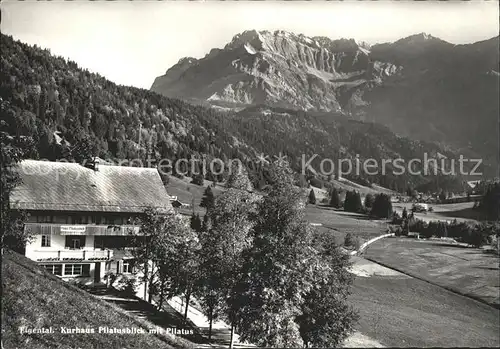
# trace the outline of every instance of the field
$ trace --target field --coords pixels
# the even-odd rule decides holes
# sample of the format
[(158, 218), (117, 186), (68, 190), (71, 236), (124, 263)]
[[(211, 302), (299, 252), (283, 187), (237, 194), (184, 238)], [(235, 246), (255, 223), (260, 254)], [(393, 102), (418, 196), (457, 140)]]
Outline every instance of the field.
[[(186, 176), (181, 179), (174, 176), (169, 176), (169, 182), (166, 187), (167, 191), (170, 196), (177, 196), (181, 202), (192, 205), (194, 202), (194, 210), (202, 216), (206, 210), (199, 206), (206, 186), (213, 185), (213, 182), (205, 180), (203, 186), (196, 185), (191, 183), (191, 178)], [(348, 191), (355, 190), (361, 193), (362, 199), (364, 199), (364, 196), (369, 193), (376, 194), (381, 192), (389, 194), (393, 194), (393, 192), (385, 188), (375, 185), (371, 188), (366, 187), (345, 179), (340, 180), (332, 180), (332, 184), (337, 188), (344, 191)], [(328, 197), (328, 190), (314, 187), (311, 187), (314, 191), (318, 203)], [(225, 190), (224, 183), (217, 183), (215, 187), (212, 187), (214, 194), (217, 195)], [(183, 208), (178, 211), (185, 214), (191, 214), (193, 210), (192, 208)]]
[[(433, 220), (444, 220), (451, 221), (455, 219), (458, 221), (472, 221), (484, 219), (484, 214), (479, 211), (473, 209), (474, 203), (472, 202), (463, 202), (465, 203), (442, 204), (430, 204), (429, 206), (433, 208), (433, 212), (423, 213), (416, 213), (415, 216), (426, 221)], [(394, 203), (393, 207), (400, 215), (405, 206), (409, 211), (412, 207), (412, 203)]]
[(306, 209), (306, 219), (318, 229), (324, 231), (331, 233), (335, 237), (338, 244), (343, 243), (346, 234), (350, 233), (356, 236), (362, 241), (366, 241), (372, 238), (386, 233), (388, 226), (385, 220), (371, 220), (364, 215), (360, 214), (345, 212), (341, 210), (337, 210), (326, 206), (308, 205)]
[(365, 253), (366, 257), (414, 276), (452, 290), (481, 300), (500, 308), (499, 291), (499, 260), (498, 256), (488, 253), (481, 249), (469, 248), (458, 245), (447, 244), (443, 242), (432, 240), (428, 241), (422, 240), (399, 238), (381, 239), (369, 246)]
[[(206, 181), (204, 186), (201, 186), (190, 183), (191, 179), (187, 177), (180, 179), (174, 176), (170, 176), (168, 185), (166, 187), (167, 191), (170, 196), (177, 196), (180, 201), (187, 204), (192, 205), (194, 204), (194, 208), (195, 212), (201, 214), (199, 215), (204, 215), (205, 209), (199, 206), (205, 190), (208, 185), (212, 185), (212, 182)], [(216, 188), (212, 188), (213, 192), (215, 196), (222, 192), (224, 188), (221, 184), (217, 184)], [(186, 209), (180, 209), (179, 212), (191, 214), (193, 209), (191, 206), (190, 208)]]
[[(308, 205), (306, 208), (306, 219), (318, 229), (324, 231), (331, 233), (335, 238), (338, 244), (342, 244), (345, 236), (349, 232), (357, 236), (362, 241), (366, 241), (372, 238), (380, 235), (386, 233), (388, 226), (385, 221), (375, 220), (368, 219), (365, 215), (346, 212), (322, 205)], [(180, 201), (184, 203), (190, 204), (194, 203), (194, 211), (202, 216), (205, 214), (205, 209), (199, 206), (204, 191), (206, 187), (200, 186), (190, 183), (190, 178), (186, 177), (180, 179), (170, 175), (170, 181), (167, 187), (168, 194), (172, 196), (177, 196)], [(215, 196), (225, 191), (224, 184), (218, 183), (216, 187), (212, 189)], [(190, 215), (193, 211), (192, 207), (188, 208), (181, 208), (178, 212)], [(322, 193), (317, 196), (325, 195), (325, 191), (314, 188), (315, 192)], [(213, 183), (205, 181), (207, 186)]]
[(385, 346), (396, 347), (498, 347), (500, 343), (498, 328), (500, 324), (499, 319), (499, 311), (487, 305), (450, 292), (438, 286), (404, 275), (399, 275), (393, 273), (377, 273), (369, 277), (357, 276), (354, 283), (350, 300), (354, 307), (359, 310), (360, 318), (357, 329), (361, 334)]

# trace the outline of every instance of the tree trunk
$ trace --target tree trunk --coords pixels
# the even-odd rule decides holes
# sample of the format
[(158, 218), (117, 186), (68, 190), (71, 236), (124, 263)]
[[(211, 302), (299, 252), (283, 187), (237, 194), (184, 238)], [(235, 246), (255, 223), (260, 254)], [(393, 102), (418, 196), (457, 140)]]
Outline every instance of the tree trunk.
[(231, 328), (230, 343), (230, 349), (233, 349), (234, 347), (234, 324), (231, 324)]
[(152, 303), (153, 291), (152, 293), (153, 289), (153, 285), (152, 278), (149, 280), (148, 299), (148, 303)]
[(161, 311), (164, 299), (164, 281), (162, 281), (160, 287), (160, 292), (159, 296), (158, 309)]
[(189, 302), (191, 293), (189, 292), (185, 294), (186, 301), (184, 317), (184, 325), (188, 324), (187, 323), (187, 317), (189, 305)]
[(154, 265), (152, 262), (151, 269), (151, 275), (149, 280), (149, 284), (148, 291), (149, 292), (148, 297), (148, 303), (152, 303), (153, 294), (154, 276)]
[(210, 307), (209, 314), (209, 329), (208, 338), (209, 342), (211, 340), (212, 332), (213, 315), (213, 307)]
[(144, 264), (144, 301), (147, 301), (147, 297), (148, 283), (148, 262), (146, 259), (146, 261)]

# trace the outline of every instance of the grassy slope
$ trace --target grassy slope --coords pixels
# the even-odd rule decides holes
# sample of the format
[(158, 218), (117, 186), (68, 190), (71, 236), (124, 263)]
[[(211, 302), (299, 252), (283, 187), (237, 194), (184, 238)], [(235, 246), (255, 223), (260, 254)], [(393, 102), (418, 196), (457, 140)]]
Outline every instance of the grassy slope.
[(308, 205), (306, 209), (306, 219), (311, 223), (322, 224), (316, 228), (318, 229), (327, 231), (335, 237), (337, 243), (340, 244), (344, 242), (344, 238), (347, 233), (350, 233), (358, 237), (361, 241), (366, 241), (372, 238), (386, 233), (388, 226), (386, 222), (382, 220), (370, 220), (365, 215), (346, 212), (323, 206)]
[[(146, 322), (132, 317), (117, 307), (98, 299), (82, 290), (68, 284), (38, 267), (35, 263), (20, 255), (6, 250), (2, 260), (2, 340), (5, 348), (28, 348), (32, 349), (53, 348), (169, 348), (177, 347), (182, 348), (192, 347), (190, 342), (177, 338), (147, 334), (60, 334), (60, 326), (71, 328), (79, 328), (92, 327), (97, 330), (99, 326), (107, 326), (111, 328), (141, 328), (146, 329), (154, 327)], [(53, 327), (55, 334), (19, 334), (19, 329), (22, 325), (30, 328)]]
[(360, 314), (360, 319), (357, 329), (363, 334), (372, 338), (389, 347), (480, 347), (484, 346), (493, 347), (498, 347), (500, 343), (498, 328), (500, 324), (498, 310), (473, 300), (450, 292), (442, 288), (417, 279), (392, 277), (374, 276), (368, 278), (364, 277), (357, 277), (352, 290), (351, 301)]
[[(169, 176), (169, 184), (166, 186), (168, 194), (171, 196), (177, 196), (180, 201), (187, 204), (191, 205), (194, 198), (194, 208), (196, 213), (200, 213), (201, 216), (205, 213), (205, 209), (199, 206), (205, 190), (207, 186), (212, 184), (212, 182), (206, 181), (204, 186), (200, 186), (190, 183), (191, 179), (187, 177), (180, 179), (174, 176)], [(219, 183), (216, 188), (212, 188), (214, 195), (216, 196), (224, 190), (224, 187)], [(192, 213), (192, 208), (180, 210), (183, 213)]]
[(500, 287), (499, 262), (498, 256), (485, 253), (482, 249), (468, 248), (444, 244), (438, 241), (419, 241), (412, 239), (404, 239), (383, 239), (372, 244), (365, 253), (366, 257), (427, 281), (482, 300), (497, 307), (500, 307), (499, 287)]

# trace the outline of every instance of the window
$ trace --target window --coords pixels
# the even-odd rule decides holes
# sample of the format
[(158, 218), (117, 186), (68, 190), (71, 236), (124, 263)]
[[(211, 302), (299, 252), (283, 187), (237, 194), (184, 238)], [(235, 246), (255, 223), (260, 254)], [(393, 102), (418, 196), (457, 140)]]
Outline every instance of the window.
[(84, 215), (78, 214), (74, 214), (70, 216), (70, 220), (71, 224), (88, 224), (89, 222), (89, 217)]
[(36, 218), (37, 223), (52, 223), (53, 219), (54, 218), (50, 215), (37, 215)]
[(42, 235), (41, 242), (41, 247), (50, 247), (51, 245), (51, 239), (50, 235)]
[(124, 259), (122, 266), (122, 272), (125, 274), (134, 272), (133, 271), (132, 265), (131, 261), (125, 260)]
[(93, 215), (91, 219), (91, 223), (96, 224), (102, 224), (103, 218), (101, 215)]
[(60, 264), (47, 264), (45, 265), (41, 265), (41, 267), (45, 268), (45, 270), (54, 275), (62, 276), (62, 265)]
[(84, 247), (85, 245), (85, 236), (71, 235), (67, 235), (66, 237), (65, 246), (66, 248), (73, 249), (80, 249)]
[(64, 269), (64, 276), (89, 276), (90, 274), (90, 264), (65, 264)]
[(97, 249), (105, 249), (105, 245), (106, 246), (104, 241), (103, 236), (94, 236), (94, 248)]
[(71, 241), (71, 245), (70, 247), (75, 249), (79, 249), (80, 247), (80, 243), (81, 243), (80, 239), (76, 238), (78, 239), (72, 239)]

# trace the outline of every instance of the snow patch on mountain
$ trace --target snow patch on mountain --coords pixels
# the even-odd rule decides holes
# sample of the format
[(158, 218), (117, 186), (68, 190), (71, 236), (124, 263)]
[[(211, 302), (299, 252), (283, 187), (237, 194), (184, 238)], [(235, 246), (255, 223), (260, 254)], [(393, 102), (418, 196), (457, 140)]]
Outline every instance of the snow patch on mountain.
[(257, 52), (254, 47), (250, 44), (245, 42), (244, 47), (249, 54), (254, 55), (257, 53)]

